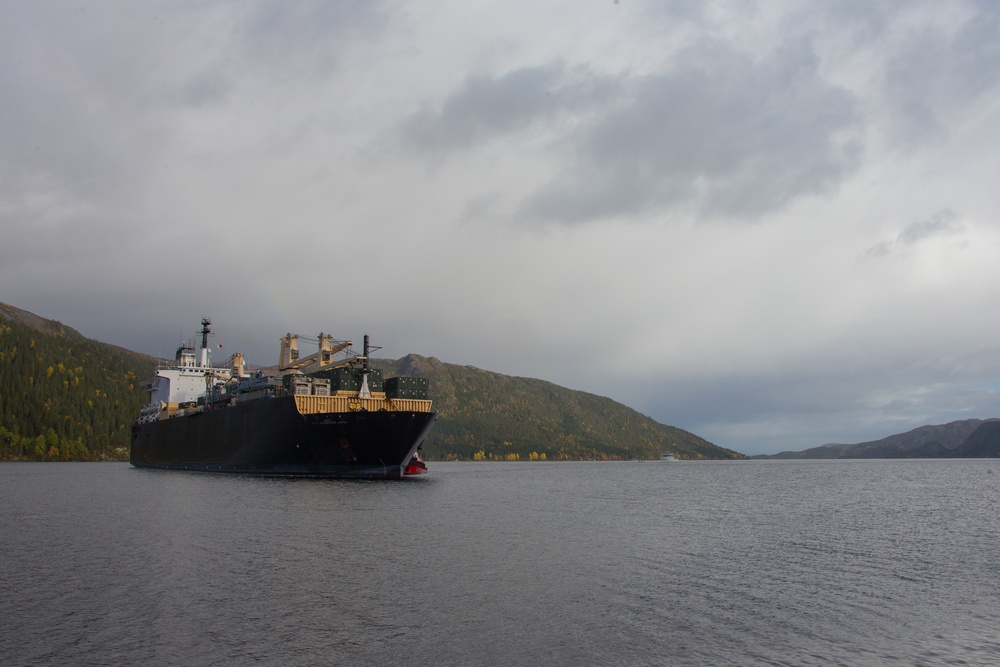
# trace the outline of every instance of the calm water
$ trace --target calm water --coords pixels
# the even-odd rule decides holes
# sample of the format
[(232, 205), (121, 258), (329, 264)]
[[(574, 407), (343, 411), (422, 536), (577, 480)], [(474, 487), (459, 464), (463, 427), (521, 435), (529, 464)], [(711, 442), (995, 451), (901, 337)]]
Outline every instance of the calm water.
[(386, 483), (269, 479), (134, 470), (125, 464), (0, 464), (0, 664), (287, 665), (345, 664), (842, 665), (1000, 665), (1000, 559), (997, 509), (1000, 461), (930, 461), (657, 463), (435, 463), (426, 478)]

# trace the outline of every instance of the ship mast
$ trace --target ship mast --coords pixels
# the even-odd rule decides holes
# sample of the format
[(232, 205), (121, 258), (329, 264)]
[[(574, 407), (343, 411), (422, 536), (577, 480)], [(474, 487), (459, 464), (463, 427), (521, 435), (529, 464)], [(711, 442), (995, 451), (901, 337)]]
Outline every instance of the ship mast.
[(362, 363), (361, 372), (361, 387), (359, 394), (359, 398), (371, 398), (371, 394), (368, 381), (368, 376), (371, 370), (369, 362), (370, 352), (381, 349), (381, 347), (375, 346), (370, 346), (369, 335), (365, 334), (363, 340), (363, 355), (361, 358)]
[(358, 394), (359, 398), (371, 398), (371, 394), (368, 383), (368, 374), (370, 369), (368, 356), (369, 354), (369, 335), (365, 333), (363, 340), (363, 359), (361, 371), (361, 387)]
[(210, 353), (208, 345), (208, 337), (211, 332), (210, 328), (211, 320), (207, 317), (202, 317), (201, 323), (202, 327), (200, 333), (202, 337), (202, 342), (200, 362), (200, 367), (210, 367)]

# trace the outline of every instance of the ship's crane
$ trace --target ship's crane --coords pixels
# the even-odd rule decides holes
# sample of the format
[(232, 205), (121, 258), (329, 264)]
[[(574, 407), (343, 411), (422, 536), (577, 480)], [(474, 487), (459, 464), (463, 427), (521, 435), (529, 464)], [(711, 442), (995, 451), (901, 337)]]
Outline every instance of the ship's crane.
[(357, 356), (338, 359), (334, 359), (335, 355), (347, 349), (352, 345), (352, 341), (335, 341), (331, 336), (321, 332), (318, 337), (318, 351), (305, 357), (300, 357), (299, 346), (299, 335), (288, 333), (280, 339), (281, 349), (278, 367), (279, 371), (303, 371), (308, 368), (313, 371), (325, 368), (339, 367), (358, 360)]
[(229, 356), (226, 360), (222, 362), (218, 368), (223, 369), (227, 369), (231, 377), (238, 378), (247, 376), (245, 358), (242, 353), (237, 352)]

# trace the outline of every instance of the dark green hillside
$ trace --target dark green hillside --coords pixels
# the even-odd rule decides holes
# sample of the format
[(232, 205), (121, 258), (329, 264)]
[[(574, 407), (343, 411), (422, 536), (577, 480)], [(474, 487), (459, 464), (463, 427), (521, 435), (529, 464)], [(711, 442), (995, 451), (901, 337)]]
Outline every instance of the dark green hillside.
[(147, 357), (87, 339), (73, 329), (0, 303), (0, 460), (127, 460), (131, 423), (147, 398), (138, 383), (151, 374), (156, 362)]
[(745, 458), (741, 454), (718, 447), (686, 431), (660, 424), (613, 400), (588, 393), (570, 390), (542, 380), (502, 375), (467, 366), (459, 366), (412, 354), (397, 361), (378, 360), (376, 364), (388, 375), (412, 375), (429, 378), (431, 398), (440, 417), (424, 447), (426, 454), (433, 459), (547, 459), (652, 459), (670, 451), (685, 459), (722, 459)]

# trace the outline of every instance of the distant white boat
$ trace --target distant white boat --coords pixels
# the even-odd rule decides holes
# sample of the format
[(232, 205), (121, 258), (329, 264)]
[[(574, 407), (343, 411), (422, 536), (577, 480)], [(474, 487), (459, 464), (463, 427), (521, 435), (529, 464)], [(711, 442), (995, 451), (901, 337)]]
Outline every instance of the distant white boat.
[(668, 452), (661, 456), (659, 460), (662, 461), (676, 461), (678, 460), (673, 453)]

